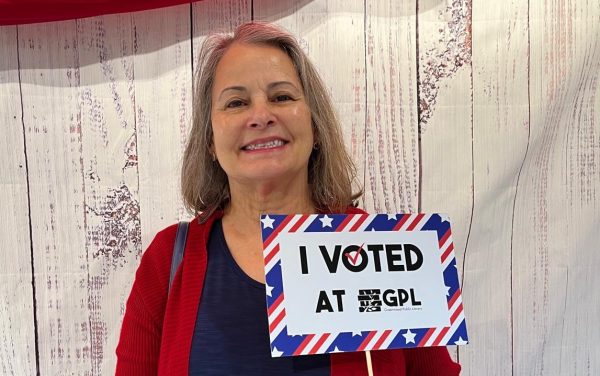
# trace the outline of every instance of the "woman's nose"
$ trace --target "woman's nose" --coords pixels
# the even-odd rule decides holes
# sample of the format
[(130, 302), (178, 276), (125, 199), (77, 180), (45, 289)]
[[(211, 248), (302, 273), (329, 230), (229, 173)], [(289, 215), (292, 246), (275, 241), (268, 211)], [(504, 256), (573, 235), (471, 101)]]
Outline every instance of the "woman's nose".
[(271, 126), (275, 123), (275, 116), (272, 111), (270, 107), (270, 103), (263, 101), (255, 101), (251, 106), (250, 118), (248, 120), (248, 126), (252, 128), (265, 128)]

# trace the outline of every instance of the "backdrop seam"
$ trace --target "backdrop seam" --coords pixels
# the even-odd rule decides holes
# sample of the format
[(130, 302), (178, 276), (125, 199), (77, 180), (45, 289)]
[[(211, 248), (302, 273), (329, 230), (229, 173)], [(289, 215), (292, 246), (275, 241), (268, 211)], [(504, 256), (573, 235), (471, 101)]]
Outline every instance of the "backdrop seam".
[(28, 215), (28, 226), (30, 242), (31, 276), (33, 309), (34, 329), (34, 343), (35, 353), (36, 375), (40, 376), (39, 345), (38, 323), (37, 314), (36, 287), (33, 239), (31, 206), (31, 198), (28, 159), (25, 124), (24, 117), (24, 110), (22, 84), (19, 42), (19, 28), (17, 24), (16, 29), (17, 63), (17, 68), (19, 84), (20, 101), (21, 109), (21, 120), (23, 135), (23, 142), (27, 191)]
[(514, 338), (515, 334), (514, 325), (514, 317), (513, 288), (513, 281), (514, 277), (513, 272), (513, 247), (514, 241), (515, 219), (516, 203), (519, 190), (518, 191), (522, 171), (527, 158), (530, 144), (531, 128), (531, 87), (530, 83), (531, 69), (531, 63), (530, 16), (530, 3), (528, 0), (527, 7), (527, 79), (527, 86), (528, 102), (527, 100), (528, 115), (527, 142), (525, 152), (517, 175), (517, 179), (515, 185), (515, 192), (513, 200), (513, 204), (511, 222), (510, 262), (510, 282), (511, 304), (510, 310), (511, 336), (511, 374), (515, 375), (514, 352)]

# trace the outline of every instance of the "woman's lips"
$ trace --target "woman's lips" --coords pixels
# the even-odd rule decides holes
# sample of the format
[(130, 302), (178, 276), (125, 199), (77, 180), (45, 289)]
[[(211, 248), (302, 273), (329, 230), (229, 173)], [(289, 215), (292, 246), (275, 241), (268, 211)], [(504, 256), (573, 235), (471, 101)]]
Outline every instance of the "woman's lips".
[(254, 141), (242, 147), (241, 149), (246, 151), (250, 151), (270, 149), (276, 148), (286, 145), (287, 141), (280, 139), (273, 139), (269, 140), (260, 140)]

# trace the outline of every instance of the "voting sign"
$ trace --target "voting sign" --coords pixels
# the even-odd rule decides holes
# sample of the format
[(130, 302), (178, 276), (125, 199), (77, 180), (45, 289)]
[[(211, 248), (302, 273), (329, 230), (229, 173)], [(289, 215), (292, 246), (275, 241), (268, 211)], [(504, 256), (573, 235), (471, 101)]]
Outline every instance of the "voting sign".
[(360, 214), (342, 215), (324, 214), (300, 215), (262, 215), (261, 219), (271, 353), (273, 357), (354, 351), (466, 344), (468, 340), (449, 221), (447, 216), (438, 214)]

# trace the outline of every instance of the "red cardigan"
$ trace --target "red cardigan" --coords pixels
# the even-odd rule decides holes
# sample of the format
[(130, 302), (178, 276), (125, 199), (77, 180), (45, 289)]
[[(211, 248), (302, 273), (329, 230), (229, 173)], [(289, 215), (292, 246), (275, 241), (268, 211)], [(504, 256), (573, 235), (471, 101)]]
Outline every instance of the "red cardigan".
[[(191, 344), (207, 263), (206, 246), (213, 222), (223, 214), (215, 213), (202, 225), (195, 219), (190, 225), (184, 259), (176, 274), (169, 295), (167, 291), (172, 253), (176, 232), (176, 225), (171, 226), (158, 233), (143, 256), (127, 303), (118, 346), (116, 375), (152, 375), (187, 376)], [(460, 374), (460, 366), (452, 361), (445, 347), (372, 351), (373, 369), (375, 376), (401, 376), (405, 375), (438, 376), (451, 376)], [(360, 352), (331, 354), (331, 376), (367, 376), (367, 368), (364, 353)], [(352, 208), (347, 213), (363, 213)]]

